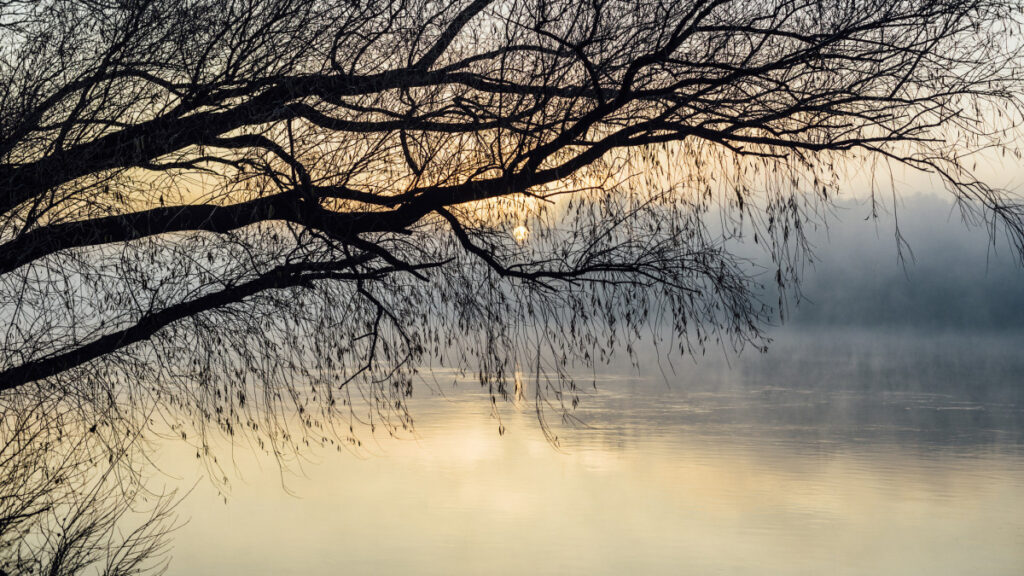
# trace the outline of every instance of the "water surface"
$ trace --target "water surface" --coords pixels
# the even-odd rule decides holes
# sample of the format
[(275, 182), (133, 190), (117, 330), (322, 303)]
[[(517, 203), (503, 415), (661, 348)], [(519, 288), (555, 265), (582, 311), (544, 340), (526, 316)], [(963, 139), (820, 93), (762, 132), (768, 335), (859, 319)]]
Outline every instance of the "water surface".
[[(822, 332), (780, 338), (770, 354), (669, 365), (644, 357), (640, 375), (612, 368), (598, 375), (596, 389), (585, 392), (578, 413), (586, 427), (554, 427), (561, 442), (556, 450), (539, 429), (532, 401), (501, 407), (506, 434), (500, 437), (486, 397), (471, 382), (444, 389), (445, 397), (421, 393), (413, 403), (417, 431), (400, 439), (366, 437), (362, 455), (310, 450), (307, 463), (282, 475), (274, 462), (236, 448), (231, 489), (226, 502), (208, 482), (200, 482), (181, 510), (192, 521), (177, 534), (170, 574), (526, 574), (951, 574), (1010, 575), (1024, 573), (1024, 408), (1018, 335), (936, 336)], [(180, 445), (170, 444), (162, 452), (164, 467), (187, 482), (203, 473)]]

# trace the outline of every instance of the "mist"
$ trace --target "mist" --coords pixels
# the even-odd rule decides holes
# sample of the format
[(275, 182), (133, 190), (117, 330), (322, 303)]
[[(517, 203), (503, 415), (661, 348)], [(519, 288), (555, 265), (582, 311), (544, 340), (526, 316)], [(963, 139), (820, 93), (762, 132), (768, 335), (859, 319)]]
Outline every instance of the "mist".
[[(946, 198), (932, 194), (916, 194), (902, 199), (895, 209), (883, 207), (874, 218), (868, 200), (839, 201), (835, 214), (826, 225), (808, 230), (808, 238), (813, 246), (813, 262), (805, 269), (799, 295), (791, 297), (782, 329), (786, 331), (810, 327), (846, 327), (941, 331), (1003, 331), (1024, 329), (1024, 271), (999, 229), (993, 232), (981, 225), (964, 222), (959, 208)], [(770, 288), (761, 295), (770, 301), (778, 297)]]

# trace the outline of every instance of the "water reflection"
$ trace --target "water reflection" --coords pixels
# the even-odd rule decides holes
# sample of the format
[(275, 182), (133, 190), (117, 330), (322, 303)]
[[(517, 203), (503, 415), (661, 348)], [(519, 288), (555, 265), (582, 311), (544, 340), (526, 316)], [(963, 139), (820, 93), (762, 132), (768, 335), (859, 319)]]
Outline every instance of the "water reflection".
[[(171, 574), (280, 573), (553, 574), (680, 574), (1017, 574), (1024, 565), (1024, 416), (1019, 389), (1020, 360), (1005, 352), (1019, 340), (994, 339), (985, 346), (951, 348), (940, 339), (876, 339), (876, 348), (848, 339), (837, 350), (815, 337), (781, 343), (770, 356), (743, 360), (726, 369), (713, 360), (682, 370), (673, 379), (602, 376), (596, 390), (584, 394), (580, 414), (588, 428), (560, 434), (562, 452), (554, 450), (538, 428), (530, 403), (502, 407), (503, 438), (489, 414), (489, 398), (470, 385), (437, 397), (413, 399), (418, 433), (401, 440), (379, 438), (365, 443), (364, 460), (318, 453), (296, 474), (278, 477), (272, 464), (246, 451), (233, 455), (238, 479), (226, 504), (211, 487), (202, 487), (182, 508), (194, 521), (178, 536)], [(184, 479), (204, 472), (179, 444), (166, 446), (162, 460)], [(939, 373), (929, 369), (939, 356), (953, 362), (958, 354), (975, 360)], [(923, 379), (903, 370), (916, 364)]]
[[(680, 574), (1017, 574), (1024, 563), (1024, 360), (1016, 352), (1020, 335), (938, 336), (805, 330), (780, 337), (770, 353), (672, 366), (639, 349), (640, 375), (613, 367), (596, 377), (596, 387), (579, 389), (578, 428), (553, 420), (545, 432), (536, 421), (533, 378), (517, 373), (507, 403), (490, 404), (491, 395), (472, 381), (430, 396), (421, 385), (409, 405), (417, 426), (394, 437), (354, 430), (362, 445), (307, 447), (293, 453), (260, 451), (240, 437), (185, 440), (176, 421), (155, 419), (156, 410), (119, 413), (116, 400), (81, 402), (67, 395), (6, 395), (0, 426), (0, 570), (3, 574), (139, 573), (157, 571), (170, 561), (168, 574), (334, 573), (497, 574)], [(195, 491), (179, 504), (172, 492), (193, 486)], [(178, 516), (191, 522), (172, 534)], [(548, 441), (552, 433), (559, 434), (558, 450)]]

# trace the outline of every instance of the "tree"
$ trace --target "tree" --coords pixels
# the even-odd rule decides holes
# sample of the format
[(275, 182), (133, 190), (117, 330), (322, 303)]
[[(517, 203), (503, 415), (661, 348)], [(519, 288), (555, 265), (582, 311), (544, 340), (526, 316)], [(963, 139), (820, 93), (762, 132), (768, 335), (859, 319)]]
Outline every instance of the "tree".
[[(754, 279), (725, 243), (732, 234), (748, 234), (773, 255), (779, 287), (794, 283), (805, 257), (802, 226), (838, 192), (851, 165), (903, 165), (939, 175), (968, 215), (983, 217), (1024, 249), (1024, 213), (1018, 199), (973, 177), (968, 152), (992, 148), (1012, 152), (1022, 110), (1019, 0), (708, 0), (395, 2), (279, 0), (1, 0), (0, 10), (0, 307), (5, 332), (0, 353), (0, 391), (47, 390), (88, 401), (148, 397), (183, 408), (201, 430), (212, 424), (229, 433), (257, 429), (277, 447), (300, 441), (272, 416), (293, 405), (302, 416), (301, 438), (316, 440), (338, 415), (358, 419), (354, 399), (366, 399), (370, 426), (409, 426), (404, 401), (422, 362), (475, 370), (494, 397), (507, 395), (507, 380), (519, 366), (549, 380), (540, 402), (572, 409), (572, 367), (591, 364), (636, 341), (648, 327), (668, 327), (682, 350), (700, 349), (710, 340), (763, 347), (762, 326), (772, 312), (749, 291)], [(707, 223), (714, 209), (727, 213), (725, 231), (714, 232)]]
[(148, 469), (138, 461), (140, 429), (124, 430), (130, 419), (120, 418), (118, 427), (97, 427), (95, 412), (70, 409), (55, 399), (9, 394), (0, 399), (3, 416), (0, 420), (0, 496), (0, 575), (43, 574), (70, 576), (89, 572), (111, 576), (123, 576), (162, 573), (166, 565), (171, 532), (175, 529), (173, 509), (177, 503), (173, 492), (165, 494), (149, 491), (143, 477)]

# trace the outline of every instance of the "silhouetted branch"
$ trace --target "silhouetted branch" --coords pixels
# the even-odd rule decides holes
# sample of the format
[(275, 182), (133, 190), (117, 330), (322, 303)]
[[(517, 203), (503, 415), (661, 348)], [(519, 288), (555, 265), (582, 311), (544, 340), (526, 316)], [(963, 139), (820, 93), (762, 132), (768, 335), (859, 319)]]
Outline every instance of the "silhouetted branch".
[[(149, 390), (195, 412), (194, 428), (252, 432), (278, 452), (336, 419), (358, 421), (352, 395), (370, 405), (365, 419), (390, 429), (412, 422), (404, 408), (417, 367), (430, 360), (475, 372), (494, 397), (503, 396), (511, 365), (550, 369), (552, 405), (571, 406), (572, 365), (593, 366), (647, 333), (668, 334), (683, 352), (698, 352), (711, 343), (762, 348), (769, 309), (754, 296), (752, 267), (729, 250), (733, 237), (751, 234), (769, 254), (780, 293), (794, 288), (809, 249), (803, 227), (839, 193), (847, 174), (877, 161), (937, 175), (967, 212), (981, 215), (1024, 253), (1024, 214), (1018, 197), (980, 181), (965, 162), (970, 153), (989, 149), (1014, 155), (1022, 119), (1021, 47), (1006, 39), (1021, 32), (1020, 0), (931, 0), (846, 2), (837, 0), (630, 2), (589, 1), (327, 2), (300, 0), (97, 2), (0, 3), (0, 389), (9, 395), (61, 385), (68, 390)], [(280, 418), (298, 410), (307, 429), (293, 434)], [(713, 214), (726, 224), (713, 232)]]

